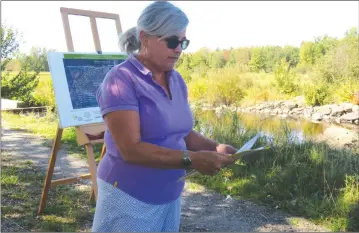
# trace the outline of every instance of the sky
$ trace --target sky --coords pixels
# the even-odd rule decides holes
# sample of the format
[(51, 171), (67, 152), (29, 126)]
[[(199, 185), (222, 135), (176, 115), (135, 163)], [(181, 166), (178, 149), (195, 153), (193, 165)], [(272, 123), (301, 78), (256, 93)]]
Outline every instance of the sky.
[[(187, 37), (191, 42), (186, 52), (193, 52), (205, 46), (210, 49), (249, 46), (276, 45), (283, 46), (287, 45), (300, 46), (302, 41), (314, 41), (314, 37), (326, 35), (338, 38), (343, 37), (346, 31), (353, 27), (358, 27), (359, 17), (359, 3), (355, 1), (214, 1), (207, 2), (202, 1), (171, 1), (186, 13), (190, 21), (187, 31)], [(124, 31), (136, 25), (137, 20), (141, 12), (152, 1), (5, 1), (1, 1), (1, 23), (16, 28), (22, 35), (22, 41), (20, 47), (21, 52), (28, 53), (33, 45), (50, 49), (54, 49), (61, 52), (67, 52), (67, 49), (60, 11), (60, 7), (97, 11), (119, 14), (121, 26)], [(75, 52), (95, 52), (90, 26), (89, 18), (81, 16), (70, 16), (69, 18)], [(119, 52), (114, 20), (104, 19), (98, 19), (97, 23), (100, 36), (101, 45), (103, 52)]]

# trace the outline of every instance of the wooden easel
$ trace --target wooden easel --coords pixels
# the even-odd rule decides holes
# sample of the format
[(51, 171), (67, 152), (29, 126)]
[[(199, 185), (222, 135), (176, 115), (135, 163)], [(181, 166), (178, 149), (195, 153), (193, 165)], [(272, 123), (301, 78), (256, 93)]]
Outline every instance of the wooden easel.
[[(82, 175), (78, 177), (65, 178), (56, 180), (52, 180), (57, 155), (60, 145), (63, 129), (59, 126), (58, 126), (52, 149), (42, 193), (38, 214), (42, 213), (46, 205), (49, 189), (61, 184), (69, 184), (77, 182), (83, 179), (91, 179), (92, 183), (92, 189), (91, 200), (95, 195), (95, 200), (97, 200), (97, 191), (96, 172), (97, 168), (94, 154), (93, 145), (96, 144), (102, 143), (103, 145), (100, 157), (100, 161), (104, 155), (106, 150), (103, 134), (105, 130), (105, 123), (100, 123), (98, 124), (92, 124), (79, 126), (75, 127), (76, 129), (77, 142), (79, 146), (85, 146), (87, 155), (87, 160), (90, 173)], [(73, 40), (72, 39), (68, 15), (86, 16), (90, 18), (92, 32), (95, 48), (97, 53), (102, 53), (99, 35), (96, 22), (96, 18), (103, 18), (115, 20), (117, 33), (119, 34), (122, 32), (119, 15), (115, 14), (100, 12), (67, 8), (62, 7), (60, 10), (62, 17), (63, 24), (68, 52), (74, 52)]]

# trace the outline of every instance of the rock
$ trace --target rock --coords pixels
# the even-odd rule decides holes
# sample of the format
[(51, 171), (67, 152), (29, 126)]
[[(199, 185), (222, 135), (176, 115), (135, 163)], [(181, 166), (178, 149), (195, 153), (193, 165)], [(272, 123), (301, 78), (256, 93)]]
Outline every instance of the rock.
[(266, 106), (266, 108), (273, 109), (274, 108), (274, 104), (272, 103), (267, 103)]
[(341, 123), (341, 122), (340, 118), (335, 118), (335, 122), (339, 124)]
[(324, 115), (330, 115), (331, 113), (331, 107), (329, 106), (322, 106), (321, 109), (320, 107), (318, 112)]
[(359, 114), (359, 105), (354, 105), (352, 108), (352, 112), (355, 113)]
[(332, 107), (331, 116), (335, 117), (339, 117), (340, 116), (345, 112), (343, 107), (339, 105), (335, 105), (333, 106)]
[(353, 113), (348, 113), (340, 117), (341, 120), (352, 122), (352, 121), (359, 120), (359, 115), (355, 113), (351, 112)]
[(344, 111), (348, 113), (351, 112), (352, 112), (353, 104), (349, 103), (344, 103), (340, 105), (342, 106)]
[(214, 110), (210, 107), (203, 107), (202, 109), (203, 111), (207, 111)]
[(283, 114), (288, 115), (290, 111), (288, 108), (283, 108), (282, 111)]
[(298, 104), (292, 101), (287, 101), (286, 103), (285, 101), (285, 106), (290, 110), (294, 109), (294, 108), (298, 107)]
[(328, 115), (323, 115), (323, 120), (329, 122), (330, 120), (330, 116)]
[(270, 114), (274, 116), (278, 114), (278, 110), (276, 109), (274, 109), (270, 111)]
[(264, 105), (260, 105), (254, 108), (259, 111), (260, 110), (264, 109), (266, 107)]
[(313, 112), (313, 108), (305, 108), (304, 110), (304, 114), (303, 112), (305, 118), (310, 118)]
[(226, 108), (224, 105), (222, 105), (220, 106), (215, 108), (215, 113), (220, 115), (221, 114), (224, 112), (225, 112)]
[(237, 111), (237, 107), (235, 106), (230, 106), (229, 109), (231, 112), (236, 112)]
[(284, 106), (285, 101), (278, 101), (277, 103), (277, 107), (279, 107), (279, 108), (283, 106)]
[(264, 114), (270, 114), (271, 110), (270, 109), (266, 109), (262, 112), (264, 112)]
[(294, 114), (298, 115), (302, 115), (303, 113), (304, 108), (298, 107), (300, 108), (296, 108), (292, 109), (292, 112), (294, 112)]
[(323, 118), (321, 113), (314, 113), (312, 116), (312, 120), (315, 121), (321, 121)]
[(298, 96), (294, 98), (295, 102), (299, 105), (297, 106), (304, 106), (305, 104), (305, 97), (303, 96)]

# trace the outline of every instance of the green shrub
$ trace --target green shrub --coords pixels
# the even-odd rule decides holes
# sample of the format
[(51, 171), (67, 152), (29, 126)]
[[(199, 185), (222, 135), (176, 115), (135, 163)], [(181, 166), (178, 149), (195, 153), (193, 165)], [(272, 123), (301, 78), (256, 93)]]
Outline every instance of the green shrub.
[(288, 63), (283, 59), (277, 69), (276, 69), (274, 73), (275, 81), (276, 86), (279, 91), (284, 94), (294, 94), (298, 88), (298, 87), (296, 83), (296, 77), (295, 73), (291, 71)]
[(310, 84), (312, 85), (308, 85), (304, 92), (305, 99), (307, 104), (312, 106), (316, 106), (323, 105), (329, 102), (328, 99), (330, 91), (328, 86), (324, 84), (320, 84), (316, 85)]
[(197, 79), (191, 82), (190, 82), (188, 86), (189, 98), (190, 101), (198, 101), (204, 98), (206, 98), (205, 97), (207, 93), (208, 87), (207, 83), (205, 79)]
[(50, 73), (48, 72), (44, 72), (40, 74), (39, 82), (33, 93), (33, 96), (36, 101), (39, 105), (46, 106), (50, 106), (54, 107), (55, 105), (55, 100), (53, 87)]
[(39, 78), (38, 73), (31, 72), (27, 72), (22, 70), (18, 74), (12, 75), (8, 73), (7, 75), (3, 76), (1, 86), (1, 91), (2, 97), (15, 100), (19, 100), (24, 102), (26, 106), (36, 106), (37, 103), (32, 94), (33, 94), (34, 90), (39, 82)]

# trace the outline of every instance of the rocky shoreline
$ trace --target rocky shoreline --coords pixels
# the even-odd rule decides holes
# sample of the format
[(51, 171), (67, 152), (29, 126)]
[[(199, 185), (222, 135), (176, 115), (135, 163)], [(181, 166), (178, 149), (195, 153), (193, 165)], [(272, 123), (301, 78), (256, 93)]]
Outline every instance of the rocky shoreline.
[(290, 117), (295, 118), (304, 118), (315, 122), (319, 122), (323, 121), (331, 123), (359, 125), (359, 105), (355, 105), (351, 103), (334, 104), (312, 107), (305, 104), (304, 98), (301, 96), (295, 98), (291, 100), (283, 101), (273, 101), (260, 103), (253, 106), (245, 107), (228, 106), (224, 105), (214, 107), (204, 103), (195, 103), (191, 104), (191, 108), (199, 107), (203, 110), (215, 110), (218, 115), (226, 111), (239, 112), (262, 114), (266, 115), (277, 116), (284, 118)]

